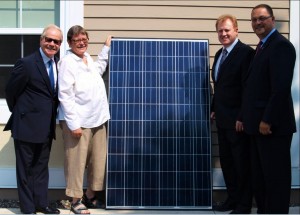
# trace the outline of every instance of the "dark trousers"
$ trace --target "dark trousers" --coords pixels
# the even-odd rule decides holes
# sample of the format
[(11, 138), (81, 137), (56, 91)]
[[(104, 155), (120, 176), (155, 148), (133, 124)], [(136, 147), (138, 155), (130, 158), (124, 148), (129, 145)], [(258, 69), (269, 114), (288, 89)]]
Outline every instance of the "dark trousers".
[(235, 205), (236, 210), (245, 211), (251, 211), (252, 203), (251, 179), (250, 150), (250, 137), (246, 134), (237, 132), (234, 130), (222, 129), (218, 128), (218, 135), (219, 149), (220, 161), (225, 183), (226, 185), (228, 196), (228, 200), (230, 204)]
[(14, 140), (15, 151), (16, 159), (16, 171), (18, 191), (21, 212), (26, 213), (31, 213), (35, 212), (35, 207), (44, 207), (48, 206), (48, 188), (49, 176), (48, 165), (49, 157), (51, 149), (52, 141), (49, 141), (45, 143), (31, 143), (25, 142), (18, 140)]
[(258, 210), (257, 213), (268, 214), (289, 214), (289, 207), (291, 184), (291, 161), (290, 150), (292, 135), (276, 136), (272, 135), (262, 136), (264, 135), (251, 136), (251, 157), (252, 165), (253, 187), (254, 194)]

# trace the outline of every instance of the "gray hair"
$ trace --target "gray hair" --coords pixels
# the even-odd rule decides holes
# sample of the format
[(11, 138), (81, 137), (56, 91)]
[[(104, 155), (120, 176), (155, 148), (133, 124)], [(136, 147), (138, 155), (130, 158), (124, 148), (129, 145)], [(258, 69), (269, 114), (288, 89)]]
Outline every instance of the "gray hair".
[(79, 25), (75, 25), (73, 26), (68, 30), (67, 37), (67, 41), (71, 41), (74, 35), (75, 36), (80, 35), (80, 34), (88, 36), (87, 37), (87, 39), (89, 39), (88, 32), (81, 26)]
[(61, 40), (63, 40), (63, 35), (62, 31), (59, 27), (54, 24), (49, 24), (49, 25), (45, 27), (41, 35), (41, 39), (42, 39), (46, 37), (46, 32), (50, 29), (55, 29), (59, 31), (61, 35)]

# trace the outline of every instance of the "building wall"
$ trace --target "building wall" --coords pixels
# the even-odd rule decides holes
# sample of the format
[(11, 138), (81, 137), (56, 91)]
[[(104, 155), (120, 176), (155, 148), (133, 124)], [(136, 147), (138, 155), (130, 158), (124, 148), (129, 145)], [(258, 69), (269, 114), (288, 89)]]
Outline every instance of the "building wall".
[[(84, 25), (90, 34), (90, 38), (89, 53), (95, 57), (99, 51), (99, 43), (103, 43), (107, 35), (112, 35), (116, 37), (169, 38), (202, 39), (209, 39), (210, 47), (210, 66), (212, 66), (213, 58), (217, 50), (221, 47), (215, 30), (215, 24), (216, 18), (225, 13), (233, 14), (237, 17), (239, 28), (239, 38), (244, 42), (254, 47), (258, 42), (258, 38), (253, 32), (250, 20), (250, 16), (252, 7), (263, 2), (261, 1), (185, 1), (84, 1)], [(277, 22), (277, 29), (288, 38), (289, 36), (289, 0), (283, 1), (268, 1), (267, 3), (273, 7)], [(212, 146), (213, 168), (220, 168), (218, 153), (218, 149), (216, 133), (216, 129), (213, 124), (212, 129)]]
[[(178, 1), (132, 1), (124, 0), (122, 1), (84, 0), (84, 27), (88, 30), (90, 37), (89, 53), (95, 58), (108, 34), (117, 37), (156, 38), (174, 38), (197, 39), (209, 39), (210, 47), (210, 63), (211, 67), (215, 52), (221, 47), (219, 43), (215, 29), (215, 22), (217, 17), (225, 13), (233, 14), (237, 17), (239, 26), (239, 38), (244, 42), (254, 47), (259, 40), (252, 30), (250, 20), (250, 15), (252, 7), (265, 1), (193, 1), (188, 0)], [(2, 132), (4, 125), (0, 125), (0, 169), (5, 171), (5, 168), (9, 169), (9, 175), (13, 174), (15, 166), (15, 160), (13, 142), (10, 136), (10, 132)], [(273, 7), (277, 23), (275, 27), (289, 39), (289, 34), (290, 0), (280, 0), (265, 2)], [(58, 172), (58, 176), (54, 180), (58, 180), (59, 188), (65, 187), (60, 181), (64, 181), (63, 172), (63, 143), (59, 126), (57, 126), (57, 140), (54, 141), (49, 165), (51, 169)], [(215, 186), (223, 183), (221, 178), (218, 154), (218, 147), (216, 135), (216, 129), (213, 124), (212, 129), (212, 148), (213, 166), (215, 170), (214, 179), (219, 181), (213, 182)], [(11, 182), (7, 187), (15, 187), (15, 178), (8, 176)]]
[[(14, 168), (15, 168), (15, 155), (13, 139), (12, 140), (10, 131), (3, 131), (4, 126), (0, 124), (0, 170), (7, 168), (7, 169)], [(63, 149), (63, 144), (61, 132), (61, 130), (58, 125), (56, 131), (57, 138), (56, 141), (53, 141), (49, 166), (52, 168), (63, 168), (63, 160), (64, 156)], [(12, 178), (11, 181), (15, 181), (15, 178)], [(0, 182), (0, 186), (2, 185)]]

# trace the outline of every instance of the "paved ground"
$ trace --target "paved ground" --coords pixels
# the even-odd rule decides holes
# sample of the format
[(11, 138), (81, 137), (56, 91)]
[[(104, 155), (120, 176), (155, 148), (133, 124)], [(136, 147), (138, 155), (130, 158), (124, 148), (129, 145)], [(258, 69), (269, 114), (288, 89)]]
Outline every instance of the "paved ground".
[[(164, 215), (171, 214), (228, 214), (228, 212), (218, 212), (211, 210), (112, 210), (94, 209), (90, 209), (91, 214), (105, 214), (109, 215), (116, 214), (129, 214), (140, 215), (151, 214), (155, 214), (159, 215), (160, 214)], [(0, 214), (21, 214), (20, 210), (16, 208), (0, 208)], [(296, 207), (290, 207), (289, 215), (290, 214), (300, 214), (300, 207), (298, 206)], [(68, 210), (64, 209), (60, 209), (62, 215), (63, 214), (74, 214)], [(256, 210), (254, 207), (252, 210), (252, 214), (255, 214)]]

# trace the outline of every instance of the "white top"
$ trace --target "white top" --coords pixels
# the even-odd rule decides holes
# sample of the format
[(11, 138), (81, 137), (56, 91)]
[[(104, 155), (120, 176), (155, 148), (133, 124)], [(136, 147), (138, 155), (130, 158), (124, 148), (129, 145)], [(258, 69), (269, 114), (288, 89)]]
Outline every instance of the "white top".
[(108, 53), (110, 48), (105, 45), (98, 56), (97, 61), (94, 62), (90, 55), (87, 53), (84, 54), (88, 60), (88, 65), (85, 64), (82, 59), (70, 51), (58, 62), (58, 97), (60, 101), (58, 119), (61, 120), (65, 120), (70, 130), (75, 130), (81, 128), (93, 128), (101, 125), (110, 119), (109, 107), (104, 82), (102, 78), (103, 73), (105, 72), (108, 61)]

